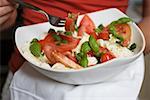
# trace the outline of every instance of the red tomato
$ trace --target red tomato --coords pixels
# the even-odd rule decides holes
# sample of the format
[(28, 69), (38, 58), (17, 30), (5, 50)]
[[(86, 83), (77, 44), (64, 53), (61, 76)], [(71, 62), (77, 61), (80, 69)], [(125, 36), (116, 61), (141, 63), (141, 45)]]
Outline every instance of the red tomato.
[(129, 45), (130, 41), (128, 40), (123, 40), (125, 41), (121, 42), (121, 45), (125, 47), (127, 47)]
[(130, 42), (131, 36), (131, 29), (129, 25), (127, 24), (117, 24), (115, 27), (118, 34), (124, 38), (124, 40), (121, 44), (124, 46), (128, 46)]
[(82, 36), (83, 34), (83, 32), (85, 32), (90, 35), (92, 35), (96, 40), (97, 38), (97, 36), (95, 30), (95, 25), (93, 21), (92, 21), (88, 15), (85, 15), (81, 21), (80, 24), (78, 34), (78, 36)]
[(88, 51), (90, 52), (87, 52), (88, 57), (93, 57), (94, 56), (94, 52), (92, 51)]
[(106, 48), (102, 47), (99, 48), (99, 49), (100, 54), (101, 53), (106, 53), (110, 51)]
[(61, 38), (68, 41), (65, 45), (65, 43), (62, 43), (59, 45), (58, 46), (56, 42), (58, 41), (54, 41), (56, 40), (52, 37), (53, 36), (51, 35), (55, 33), (51, 33), (47, 35), (44, 40), (40, 40), (39, 42), (42, 46), (42, 49), (45, 45), (49, 45), (50, 46), (57, 51), (58, 51), (62, 53), (73, 49), (78, 45), (79, 41), (79, 39), (76, 39), (71, 36), (58, 35), (61, 37)]
[(49, 43), (53, 43), (52, 42), (54, 43), (54, 39), (51, 35), (53, 33), (49, 33), (43, 40), (39, 40), (40, 45), (41, 43), (42, 51), (43, 49), (45, 45), (45, 44)]
[(101, 61), (102, 63), (110, 60), (114, 58), (115, 58), (112, 54), (108, 53), (104, 53), (101, 57), (100, 59), (100, 63)]
[(98, 39), (109, 40), (110, 36), (109, 38), (109, 32), (107, 27), (105, 27), (102, 31), (102, 32), (98, 34)]
[(48, 59), (50, 65), (51, 64), (55, 64), (56, 62), (55, 58), (53, 57), (52, 53), (55, 49), (48, 45), (44, 45), (43, 48), (44, 53)]
[(75, 24), (74, 19), (68, 18), (66, 18), (65, 26), (65, 30), (68, 31), (69, 31), (73, 32), (75, 29)]
[(99, 33), (98, 35), (98, 39), (109, 40), (109, 33)]
[(71, 15), (66, 18), (65, 26), (65, 30), (68, 31), (74, 32), (75, 30), (75, 23), (77, 20), (79, 14), (69, 14)]
[(64, 53), (63, 54), (73, 61), (76, 62), (77, 62), (77, 61), (76, 57), (71, 54), (72, 53), (68, 51)]

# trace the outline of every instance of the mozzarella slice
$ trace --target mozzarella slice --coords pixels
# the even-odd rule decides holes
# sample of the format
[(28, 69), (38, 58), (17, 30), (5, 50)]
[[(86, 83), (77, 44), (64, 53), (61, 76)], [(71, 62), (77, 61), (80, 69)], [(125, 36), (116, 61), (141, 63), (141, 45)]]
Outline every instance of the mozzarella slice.
[(94, 57), (87, 57), (88, 61), (88, 66), (94, 65), (98, 63), (98, 60)]
[(52, 67), (52, 69), (63, 70), (67, 70), (71, 68), (66, 67), (64, 64), (60, 63), (55, 63)]
[(127, 57), (132, 56), (135, 54), (126, 47), (123, 47), (116, 43), (109, 41), (107, 41), (100, 39), (98, 40), (97, 41), (99, 45), (106, 48), (110, 51), (117, 57)]
[(89, 41), (90, 34), (89, 36), (87, 33), (83, 33), (83, 35), (79, 43), (76, 48), (71, 51), (78, 53), (79, 53), (81, 48), (81, 46), (84, 42)]

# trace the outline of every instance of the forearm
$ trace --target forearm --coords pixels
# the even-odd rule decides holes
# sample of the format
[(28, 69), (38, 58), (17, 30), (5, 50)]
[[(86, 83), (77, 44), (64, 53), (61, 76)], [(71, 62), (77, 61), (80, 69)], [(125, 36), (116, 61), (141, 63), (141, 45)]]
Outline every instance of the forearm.
[(150, 0), (143, 0), (143, 17), (150, 17)]
[(143, 32), (143, 33), (145, 37), (146, 43), (146, 47), (144, 53), (146, 54), (150, 53), (150, 27), (149, 29), (150, 23), (150, 17), (147, 17), (143, 18), (143, 19), (139, 24), (139, 26)]
[(139, 26), (143, 32), (146, 40), (146, 47), (144, 52), (147, 54), (148, 53), (150, 53), (150, 27), (149, 29), (150, 23), (150, 0), (144, 0), (143, 3), (143, 16), (142, 20), (139, 24)]

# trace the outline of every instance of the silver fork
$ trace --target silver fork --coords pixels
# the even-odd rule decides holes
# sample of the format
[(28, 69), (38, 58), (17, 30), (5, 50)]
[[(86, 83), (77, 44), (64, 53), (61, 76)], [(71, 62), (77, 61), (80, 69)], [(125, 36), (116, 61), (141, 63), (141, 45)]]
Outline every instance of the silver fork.
[(65, 23), (65, 19), (61, 19), (60, 17), (54, 16), (47, 13), (41, 9), (28, 3), (24, 2), (20, 0), (14, 0), (15, 2), (19, 4), (23, 7), (25, 7), (33, 10), (45, 15), (47, 18), (50, 24), (57, 27), (64, 27)]

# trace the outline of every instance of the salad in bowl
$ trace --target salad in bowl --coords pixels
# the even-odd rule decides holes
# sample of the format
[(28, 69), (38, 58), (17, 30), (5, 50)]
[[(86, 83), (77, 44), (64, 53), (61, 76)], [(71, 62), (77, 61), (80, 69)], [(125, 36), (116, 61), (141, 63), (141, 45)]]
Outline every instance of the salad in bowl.
[(57, 81), (70, 84), (87, 84), (99, 82), (102, 82), (118, 74), (128, 68), (130, 64), (138, 58), (142, 53), (145, 47), (145, 40), (141, 30), (138, 27), (130, 18), (123, 13), (117, 9), (111, 8), (113, 9), (109, 9), (90, 13), (83, 15), (73, 14), (69, 14), (66, 20), (65, 27), (56, 27), (52, 26), (48, 23), (43, 23), (27, 26), (20, 27), (16, 30), (15, 37), (16, 46), (23, 57), (28, 61), (31, 66), (44, 75)]
[(94, 23), (91, 18), (87, 15), (84, 15), (80, 22), (79, 26), (78, 27), (77, 22), (78, 14), (73, 14), (69, 13), (67, 19), (66, 17), (65, 30), (56, 30), (51, 28), (44, 38), (39, 40), (37, 38), (33, 38), (30, 44), (29, 50), (36, 58), (49, 64), (50, 64), (53, 69), (62, 70), (66, 70), (73, 69), (78, 70), (84, 68), (91, 67), (97, 64), (100, 64), (108, 61), (112, 59), (116, 59), (122, 57), (129, 57), (134, 55), (134, 54), (133, 50), (137, 47), (135, 43), (131, 44), (131, 38), (132, 34), (130, 25), (127, 23), (132, 23), (131, 19), (127, 17), (123, 17), (110, 23), (109, 25), (105, 26), (101, 24), (96, 27)]

